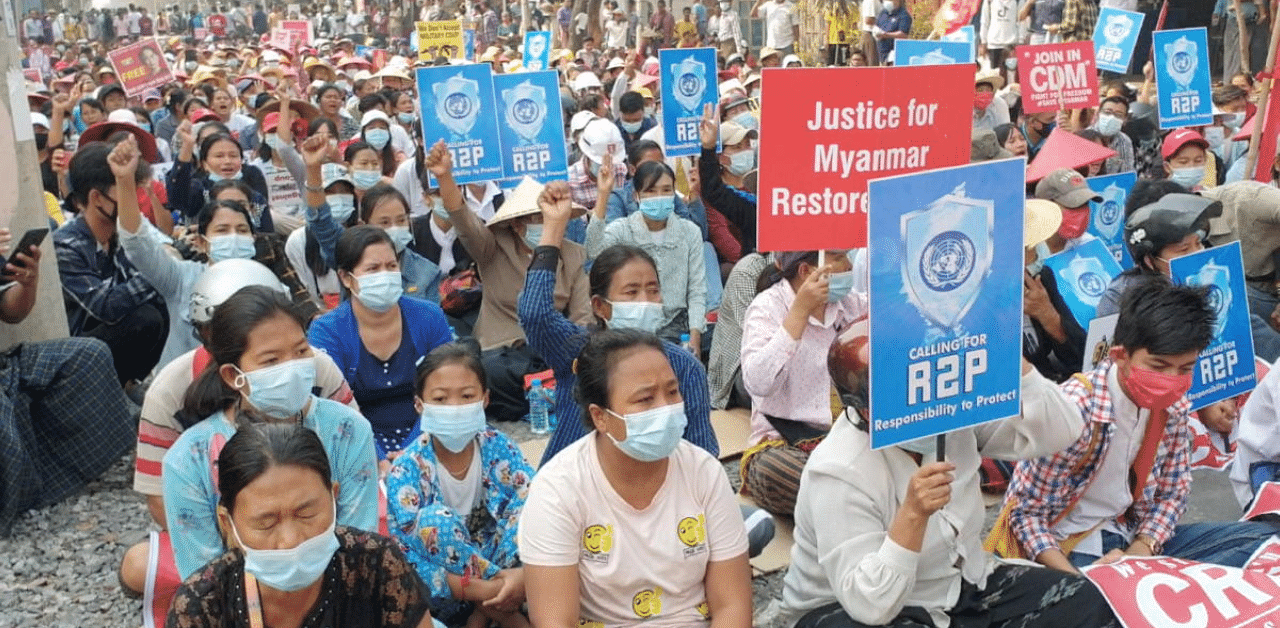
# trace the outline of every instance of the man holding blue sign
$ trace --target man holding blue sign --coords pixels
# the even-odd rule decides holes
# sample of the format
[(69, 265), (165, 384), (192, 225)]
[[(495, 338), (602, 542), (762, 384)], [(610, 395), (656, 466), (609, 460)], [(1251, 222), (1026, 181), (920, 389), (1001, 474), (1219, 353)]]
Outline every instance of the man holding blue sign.
[(1115, 331), (1112, 352), (1096, 369), (1061, 386), (1086, 421), (1086, 428), (1071, 446), (1052, 456), (1019, 462), (1009, 488), (1004, 511), (986, 544), (1004, 556), (1027, 558), (1071, 574), (1086, 565), (1113, 562), (1127, 556), (1162, 555), (1240, 568), (1275, 531), (1271, 525), (1251, 522), (1177, 524), (1186, 507), (1190, 486), (1189, 451), (1191, 440), (1188, 424), (1191, 404), (1186, 398), (1201, 352), (1212, 340), (1215, 315), (1204, 288), (1176, 287), (1161, 279), (1133, 289), (1126, 296)]

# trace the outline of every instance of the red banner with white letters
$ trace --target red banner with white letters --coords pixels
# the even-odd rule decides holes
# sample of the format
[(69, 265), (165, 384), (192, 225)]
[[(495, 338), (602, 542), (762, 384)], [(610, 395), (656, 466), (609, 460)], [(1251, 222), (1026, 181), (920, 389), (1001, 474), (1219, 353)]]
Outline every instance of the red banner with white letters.
[(1070, 109), (1090, 108), (1097, 106), (1099, 89), (1093, 41), (1018, 46), (1016, 53), (1024, 113), (1032, 113)]
[(153, 39), (145, 38), (133, 44), (108, 52), (108, 58), (115, 71), (119, 81), (127, 96), (134, 97), (149, 89), (157, 88), (175, 80), (172, 72), (157, 42)]
[(913, 67), (766, 69), (762, 75), (757, 216), (758, 251), (845, 249), (867, 245), (867, 180), (970, 163), (974, 68), (970, 65), (938, 65)]
[(1140, 558), (1132, 557), (1111, 564), (1089, 566), (1082, 569), (1084, 575), (1098, 587), (1125, 628), (1166, 628), (1175, 627), (1222, 628), (1280, 628), (1280, 543), (1274, 537), (1257, 551), (1243, 569), (1165, 557)]

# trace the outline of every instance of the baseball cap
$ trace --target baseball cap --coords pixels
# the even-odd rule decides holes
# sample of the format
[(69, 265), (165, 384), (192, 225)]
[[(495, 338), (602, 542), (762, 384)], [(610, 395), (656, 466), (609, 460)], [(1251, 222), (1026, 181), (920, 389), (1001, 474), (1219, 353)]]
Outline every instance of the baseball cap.
[(1012, 153), (1000, 146), (996, 135), (992, 129), (974, 129), (971, 135), (971, 162), (979, 162), (1012, 157)]
[(1083, 176), (1073, 170), (1065, 168), (1061, 168), (1051, 172), (1037, 183), (1034, 196), (1039, 199), (1049, 200), (1064, 208), (1076, 208), (1084, 206), (1088, 201), (1101, 202), (1103, 198), (1087, 186)]
[(1208, 150), (1210, 146), (1200, 133), (1190, 129), (1182, 128), (1184, 129), (1178, 129), (1170, 133), (1164, 138), (1162, 152), (1163, 158), (1167, 160), (1173, 156), (1186, 145), (1191, 144), (1199, 146), (1204, 150)]
[(732, 121), (725, 121), (720, 126), (720, 132), (721, 140), (724, 145), (735, 145), (740, 143), (746, 138), (758, 136), (755, 130), (748, 129)]

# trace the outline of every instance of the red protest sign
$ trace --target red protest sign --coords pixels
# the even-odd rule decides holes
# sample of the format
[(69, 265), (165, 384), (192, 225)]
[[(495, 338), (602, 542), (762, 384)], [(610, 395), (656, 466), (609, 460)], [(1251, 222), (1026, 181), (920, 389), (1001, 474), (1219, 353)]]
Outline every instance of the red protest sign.
[(1019, 79), (1021, 84), (1023, 108), (1025, 113), (1094, 107), (1098, 102), (1098, 78), (1095, 63), (1095, 54), (1093, 41), (1017, 46)]
[(21, 71), (25, 80), (34, 83), (42, 83), (43, 81), (39, 69), (33, 68), (25, 68)]
[(1256, 550), (1244, 567), (1246, 570), (1259, 571), (1272, 576), (1280, 576), (1280, 539), (1273, 536)]
[(764, 70), (761, 89), (757, 248), (762, 251), (809, 250), (866, 246), (868, 196), (867, 180), (968, 163), (970, 158), (973, 66), (938, 65), (916, 67), (779, 69)]
[(279, 27), (285, 30), (300, 32), (302, 39), (302, 43), (306, 45), (311, 45), (313, 40), (311, 23), (307, 20), (282, 20)]
[(1280, 515), (1280, 483), (1268, 481), (1261, 484), (1255, 493), (1255, 497), (1249, 508), (1240, 519), (1243, 521), (1252, 520), (1264, 515)]
[(119, 81), (127, 96), (134, 97), (149, 89), (156, 88), (175, 80), (157, 42), (151, 39), (144, 39), (128, 46), (108, 52), (108, 58), (115, 71)]
[(375, 70), (381, 70), (386, 65), (388, 58), (386, 49), (374, 49), (372, 56), (372, 64)]
[(294, 37), (293, 32), (282, 28), (277, 27), (271, 31), (268, 45), (273, 48), (293, 52), (292, 44)]
[(1116, 563), (1085, 567), (1082, 571), (1101, 591), (1124, 628), (1167, 628), (1171, 626), (1228, 627), (1235, 628), (1274, 628), (1280, 612), (1280, 582), (1250, 565), (1242, 569), (1172, 558), (1126, 558)]

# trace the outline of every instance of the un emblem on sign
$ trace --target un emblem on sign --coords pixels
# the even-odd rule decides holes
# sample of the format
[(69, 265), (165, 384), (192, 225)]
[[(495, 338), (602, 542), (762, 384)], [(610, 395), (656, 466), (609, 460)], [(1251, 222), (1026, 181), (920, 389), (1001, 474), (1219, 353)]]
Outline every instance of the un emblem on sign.
[(927, 287), (939, 292), (949, 292), (962, 285), (972, 272), (974, 267), (974, 244), (969, 237), (959, 231), (948, 231), (934, 236), (924, 249), (919, 260), (920, 273)]
[(1095, 272), (1086, 272), (1079, 277), (1078, 284), (1081, 294), (1096, 298), (1100, 298), (1110, 281)]
[(967, 198), (961, 185), (951, 193), (935, 200), (923, 209), (905, 214), (901, 218), (902, 241), (904, 248), (900, 266), (907, 299), (930, 324), (956, 335), (962, 333), (961, 322), (977, 300), (990, 269), (992, 255), (994, 202)]

